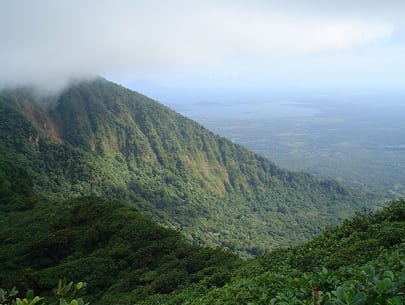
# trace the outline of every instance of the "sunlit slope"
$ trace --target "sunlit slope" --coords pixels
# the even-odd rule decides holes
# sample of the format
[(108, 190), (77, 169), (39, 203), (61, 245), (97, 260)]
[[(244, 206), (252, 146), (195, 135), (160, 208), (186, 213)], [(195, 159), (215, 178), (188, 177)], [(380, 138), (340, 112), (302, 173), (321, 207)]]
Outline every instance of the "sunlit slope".
[(279, 168), (266, 159), (224, 138), (215, 135), (198, 124), (178, 114), (157, 102), (137, 93), (102, 79), (74, 84), (54, 99), (42, 99), (25, 89), (3, 92), (0, 104), (0, 153), (28, 169), (29, 174), (33, 177), (35, 191), (51, 201), (80, 196), (94, 195), (127, 200), (163, 223), (178, 229), (195, 242), (211, 246), (220, 245), (237, 252), (255, 254), (282, 244), (294, 243), (308, 238), (326, 225), (335, 224), (362, 206), (362, 196), (332, 181), (319, 179), (307, 174), (290, 172)]

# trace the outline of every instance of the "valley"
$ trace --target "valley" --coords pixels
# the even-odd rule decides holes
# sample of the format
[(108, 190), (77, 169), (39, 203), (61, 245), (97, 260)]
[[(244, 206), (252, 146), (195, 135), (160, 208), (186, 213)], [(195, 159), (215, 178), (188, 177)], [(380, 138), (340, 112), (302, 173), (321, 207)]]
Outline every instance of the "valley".
[[(282, 247), (250, 260), (244, 260), (221, 248), (213, 249), (192, 245), (178, 232), (163, 227), (127, 203), (92, 197), (78, 198), (51, 204), (40, 199), (32, 190), (33, 185), (24, 170), (7, 161), (0, 161), (0, 263), (0, 286), (11, 290), (0, 290), (0, 303), (7, 305), (14, 304), (23, 298), (27, 304), (82, 304), (86, 301), (96, 305), (218, 304), (302, 304), (307, 305), (317, 303), (338, 304), (354, 302), (358, 304), (402, 304), (405, 281), (404, 267), (405, 201), (398, 201), (375, 213), (359, 214), (351, 220), (347, 220), (339, 226), (329, 228), (312, 240), (293, 247)], [(58, 281), (57, 294), (52, 291)], [(36, 289), (32, 292), (24, 294), (29, 289)], [(68, 281), (77, 283), (73, 287)]]
[[(280, 168), (266, 158), (211, 132), (201, 125), (142, 95), (101, 78), (74, 84), (55, 99), (53, 104), (44, 105), (26, 88), (3, 92), (0, 97), (0, 263), (0, 288), (16, 286), (17, 290), (0, 290), (0, 300), (3, 305), (17, 305), (22, 292), (31, 289), (45, 298), (34, 297), (34, 292), (27, 292), (26, 303), (53, 302), (52, 289), (59, 280), (55, 304), (85, 304), (83, 298), (95, 305), (220, 304), (311, 304), (315, 301), (327, 304), (339, 304), (359, 299), (372, 305), (384, 300), (390, 304), (402, 304), (404, 279), (403, 267), (404, 201), (385, 203), (371, 193), (350, 188), (337, 181)], [(402, 146), (386, 145), (385, 150), (401, 151)], [(76, 282), (73, 291), (70, 284), (63, 281), (63, 277)], [(367, 287), (377, 287), (375, 292), (370, 292)], [(384, 206), (382, 211), (370, 212)]]
[(405, 1), (294, 0), (242, 1), (149, 1), (13, 0), (0, 3), (0, 305), (405, 305)]

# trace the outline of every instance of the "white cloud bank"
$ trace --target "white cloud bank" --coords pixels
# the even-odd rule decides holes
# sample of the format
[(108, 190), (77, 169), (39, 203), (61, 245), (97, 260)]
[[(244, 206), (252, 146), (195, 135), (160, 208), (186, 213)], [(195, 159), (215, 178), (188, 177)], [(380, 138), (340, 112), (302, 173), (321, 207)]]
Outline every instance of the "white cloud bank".
[(260, 1), (207, 1), (199, 3), (192, 1), (77, 1), (60, 1), (42, 0), (34, 1), (0, 1), (0, 85), (25, 84), (46, 84), (55, 88), (63, 86), (69, 78), (96, 74), (119, 75), (147, 75), (182, 71), (185, 75), (195, 70), (216, 70), (219, 66), (227, 70), (226, 62), (246, 62), (246, 70), (251, 62), (255, 68), (260, 65), (296, 56), (332, 54), (336, 52), (348, 52), (361, 48), (373, 46), (393, 36), (397, 29), (391, 18), (379, 18), (377, 9), (369, 19), (357, 14), (345, 14), (336, 9), (331, 13), (316, 10), (316, 1), (301, 1), (301, 5), (306, 2), (309, 6), (279, 6), (276, 1)]

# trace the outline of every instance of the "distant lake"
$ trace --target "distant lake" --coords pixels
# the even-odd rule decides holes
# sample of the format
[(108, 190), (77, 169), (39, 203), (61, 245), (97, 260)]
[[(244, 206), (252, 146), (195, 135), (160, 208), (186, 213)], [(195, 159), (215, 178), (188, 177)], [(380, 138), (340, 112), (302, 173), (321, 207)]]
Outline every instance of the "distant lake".
[(310, 104), (285, 102), (279, 103), (270, 102), (242, 103), (240, 102), (234, 103), (198, 102), (200, 103), (182, 104), (172, 104), (168, 106), (185, 116), (195, 120), (202, 119), (258, 119), (273, 118), (296, 117), (302, 117), (313, 116), (321, 112)]

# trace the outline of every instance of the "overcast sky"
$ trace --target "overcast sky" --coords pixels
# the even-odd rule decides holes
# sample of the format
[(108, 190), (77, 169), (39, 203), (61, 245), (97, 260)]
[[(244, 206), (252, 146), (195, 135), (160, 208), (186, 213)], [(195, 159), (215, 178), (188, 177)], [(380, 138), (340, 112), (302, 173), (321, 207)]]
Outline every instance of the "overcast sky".
[(164, 98), (164, 93), (184, 89), (191, 93), (201, 91), (251, 92), (258, 91), (314, 89), (364, 90), (373, 89), (391, 90), (404, 87), (405, 77), (405, 0), (348, 0), (220, 1), (157, 1), (52, 0), (44, 1), (0, 0), (0, 86), (32, 83), (53, 88), (61, 87), (71, 78), (98, 74), (142, 92)]

